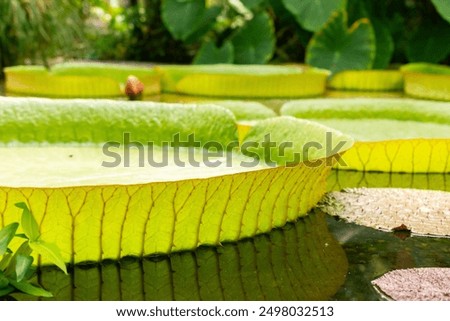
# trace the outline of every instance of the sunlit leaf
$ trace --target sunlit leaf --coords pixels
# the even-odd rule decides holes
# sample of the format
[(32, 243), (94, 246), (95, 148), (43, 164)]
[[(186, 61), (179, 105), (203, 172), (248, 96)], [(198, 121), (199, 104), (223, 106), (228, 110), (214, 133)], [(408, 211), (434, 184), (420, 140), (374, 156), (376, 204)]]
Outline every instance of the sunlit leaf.
[(29, 244), (31, 249), (41, 256), (47, 261), (57, 266), (63, 271), (67, 274), (67, 271), (66, 266), (62, 257), (60, 251), (56, 245), (42, 241), (38, 241), (36, 242), (30, 242)]
[(348, 70), (335, 73), (328, 82), (329, 87), (334, 89), (343, 90), (374, 91), (398, 91), (403, 89), (403, 75), (400, 71), (392, 70)]
[(31, 266), (33, 262), (33, 257), (19, 254), (20, 255), (17, 255), (15, 259), (16, 261), (15, 268), (16, 276), (16, 280), (17, 282), (21, 282), (25, 277), (28, 273)]
[(16, 288), (17, 289), (27, 294), (40, 297), (52, 297), (53, 295), (49, 292), (39, 287), (33, 285), (25, 281), (19, 282), (12, 280), (10, 280), (10, 284)]
[(415, 189), (381, 188), (358, 188), (356, 189), (347, 189), (341, 192), (334, 192), (327, 194), (320, 206), (329, 214), (341, 217), (351, 222), (375, 228), (392, 231), (402, 226), (413, 233), (425, 235), (444, 236), (450, 236), (450, 222), (448, 204), (450, 204), (450, 192), (421, 190)]
[(319, 31), (315, 33), (308, 45), (306, 53), (306, 62), (313, 66), (330, 70), (334, 73), (343, 70), (348, 70), (371, 69), (374, 62), (376, 50), (375, 37), (374, 32), (369, 20), (364, 18), (356, 21), (349, 29), (347, 25), (347, 16), (345, 12), (337, 12), (331, 16), (327, 23)]
[[(0, 208), (4, 208), (3, 221), (7, 224), (19, 215), (10, 204), (26, 201), (40, 225), (41, 239), (54, 244), (60, 249), (63, 262), (70, 263), (116, 259), (130, 255), (141, 256), (190, 250), (202, 245), (216, 245), (265, 233), (305, 215), (325, 193), (325, 179), (336, 155), (349, 147), (350, 137), (317, 124), (288, 117), (274, 118), (253, 127), (252, 137), (259, 146), (265, 131), (272, 131), (275, 143), (292, 142), (297, 152), (309, 139), (325, 141), (328, 131), (333, 137), (344, 139), (344, 145), (330, 153), (323, 150), (314, 154), (314, 159), (329, 156), (329, 160), (321, 159), (314, 168), (300, 159), (293, 168), (283, 166), (286, 159), (279, 154), (271, 164), (243, 154), (239, 149), (236, 119), (230, 111), (222, 107), (207, 104), (193, 105), (158, 104), (146, 102), (132, 103), (114, 101), (26, 99), (2, 98), (0, 102), (0, 136), (6, 146), (1, 148), (0, 161), (4, 169), (0, 175)], [(143, 166), (139, 165), (141, 153), (148, 154), (147, 142), (154, 143), (153, 156), (158, 157), (164, 156), (164, 142), (175, 142), (174, 136), (188, 143), (184, 148), (176, 149), (168, 146), (167, 166), (150, 166), (146, 158)], [(211, 160), (222, 160), (218, 167), (203, 163), (198, 167), (188, 160), (191, 156), (202, 156), (212, 141), (212, 152), (225, 152)], [(123, 142), (122, 148), (112, 149), (121, 160), (114, 165), (110, 163), (116, 158), (104, 153), (104, 142)], [(132, 161), (125, 165), (125, 154), (132, 141), (134, 146), (128, 151)], [(177, 164), (173, 156), (176, 150), (183, 167)], [(41, 264), (52, 264), (50, 258), (42, 257)], [(131, 140), (125, 142), (124, 133), (129, 133)], [(195, 138), (189, 146), (189, 137), (194, 134)], [(228, 167), (224, 159), (233, 162)], [(16, 115), (29, 115), (22, 119)], [(34, 241), (29, 244), (36, 249)], [(303, 128), (300, 136), (298, 128)], [(252, 143), (248, 136), (246, 142)]]
[(261, 97), (268, 98), (318, 96), (325, 92), (325, 83), (329, 72), (320, 69), (265, 65), (260, 66), (246, 65), (200, 65), (190, 66), (173, 65), (156, 67), (162, 76), (162, 92), (204, 96), (212, 96), (225, 98), (232, 97)]
[(29, 241), (34, 241), (38, 240), (40, 236), (39, 227), (35, 219), (30, 211), (28, 207), (25, 203), (21, 202), (22, 203), (16, 203), (15, 206), (23, 210), (21, 220), (21, 227), (22, 227), (24, 231), (26, 236), (31, 240)]
[(131, 65), (126, 65), (99, 63), (63, 63), (54, 65), (49, 72), (44, 66), (19, 66), (9, 67), (4, 70), (6, 77), (5, 89), (7, 93), (31, 96), (64, 97), (82, 98), (89, 97), (111, 97), (124, 96), (123, 88), (128, 76), (132, 75), (137, 77), (144, 85), (144, 95), (150, 95), (160, 93), (160, 83), (159, 76), (155, 74), (154, 70), (150, 68), (138, 67)]
[(11, 223), (0, 230), (0, 256), (4, 255), (7, 252), (8, 246), (11, 241), (14, 237), (17, 229), (19, 225), (18, 223)]
[(404, 73), (405, 83), (405, 93), (414, 97), (438, 100), (450, 101), (450, 67), (442, 65), (423, 63), (411, 63), (401, 67), (402, 72)]
[(391, 271), (376, 279), (371, 283), (385, 295), (395, 300), (402, 301), (448, 301), (450, 294), (450, 268), (438, 268), (431, 267), (429, 268), (416, 268), (396, 270)]

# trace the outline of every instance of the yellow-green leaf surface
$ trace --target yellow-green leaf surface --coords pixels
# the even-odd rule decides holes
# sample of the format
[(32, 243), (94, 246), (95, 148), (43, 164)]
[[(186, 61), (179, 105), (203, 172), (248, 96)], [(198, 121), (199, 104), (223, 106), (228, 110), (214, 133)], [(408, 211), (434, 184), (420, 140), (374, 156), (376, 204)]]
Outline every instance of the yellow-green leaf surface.
[(450, 67), (442, 65), (423, 63), (411, 63), (401, 67), (401, 70), (404, 74), (404, 78), (405, 82), (404, 87), (405, 93), (411, 96), (421, 98), (437, 100), (450, 101)]
[(124, 87), (128, 76), (132, 75), (137, 77), (144, 85), (144, 95), (152, 95), (160, 93), (160, 82), (159, 77), (152, 68), (132, 65), (109, 64), (103, 63), (65, 63), (52, 66), (49, 70), (42, 66), (17, 66), (5, 68), (6, 81), (5, 86), (5, 90), (8, 95), (19, 95), (49, 97), (77, 97), (81, 98), (90, 97), (107, 97), (124, 96)]
[(343, 157), (344, 164), (337, 164), (338, 168), (368, 171), (401, 172), (430, 173), (430, 172), (443, 173), (450, 172), (450, 109), (447, 103), (423, 101), (408, 99), (312, 99), (306, 100), (289, 102), (282, 107), (281, 114), (314, 120), (328, 126), (344, 132), (355, 138), (356, 144)]
[(403, 89), (403, 75), (400, 71), (390, 70), (348, 70), (346, 71), (342, 71), (333, 75), (328, 83), (328, 87), (333, 89), (344, 90), (371, 91), (398, 91)]
[(329, 73), (323, 70), (312, 68), (303, 68), (287, 66), (264, 65), (260, 66), (248, 65), (222, 65), (203, 65), (183, 66), (179, 65), (165, 66), (158, 66), (157, 69), (161, 76), (162, 91), (167, 92), (191, 95), (230, 97), (295, 97), (316, 96), (324, 94), (326, 79)]
[[(2, 98), (0, 102), (0, 136), (2, 140), (0, 159), (3, 169), (0, 175), (0, 226), (17, 220), (21, 213), (13, 204), (26, 201), (40, 226), (41, 237), (47, 242), (56, 244), (60, 249), (64, 262), (98, 261), (132, 255), (140, 256), (193, 249), (201, 245), (214, 245), (264, 233), (306, 214), (324, 194), (330, 166), (324, 161), (314, 168), (301, 162), (291, 167), (280, 166), (288, 160), (277, 156), (275, 165), (258, 161), (237, 151), (230, 152), (230, 146), (237, 146), (237, 128), (235, 119), (230, 111), (220, 106), (161, 104), (146, 102), (122, 102), (102, 100), (63, 100)], [(294, 142), (293, 151), (298, 151), (311, 139), (323, 141), (330, 130), (337, 142), (341, 139), (349, 141), (349, 137), (331, 129), (289, 117), (271, 118), (253, 127), (255, 137), (267, 130), (278, 131), (273, 138)], [(166, 148), (164, 142), (174, 143), (176, 134), (185, 142), (194, 134), (199, 147)], [(161, 167), (148, 165), (151, 156), (161, 159), (166, 150), (168, 164)], [(121, 147), (110, 145), (106, 154), (104, 142), (128, 142)], [(301, 137), (295, 133), (304, 126), (308, 128)], [(216, 153), (205, 161), (205, 150)], [(151, 141), (156, 147), (137, 147), (141, 143), (146, 146)], [(116, 157), (122, 161), (110, 168)], [(124, 133), (130, 134), (130, 141), (124, 140)], [(331, 155), (315, 153), (313, 158)], [(191, 157), (200, 162), (198, 166), (193, 163)], [(44, 264), (49, 262), (42, 258)]]
[[(133, 258), (123, 259), (119, 262), (108, 262), (87, 266), (75, 266), (68, 276), (53, 267), (45, 267), (40, 270), (39, 282), (54, 295), (54, 300), (75, 301), (73, 300), (138, 301), (211, 300), (215, 301), (232, 300), (326, 300), (331, 298), (345, 281), (348, 268), (348, 262), (342, 247), (330, 233), (323, 213), (312, 213), (293, 224), (289, 224), (282, 229), (277, 229), (267, 234), (233, 243), (224, 244), (221, 248), (202, 247), (194, 252), (184, 252), (158, 258), (147, 258), (140, 260)], [(33, 300), (34, 298), (15, 292), (14, 297), (20, 300)]]

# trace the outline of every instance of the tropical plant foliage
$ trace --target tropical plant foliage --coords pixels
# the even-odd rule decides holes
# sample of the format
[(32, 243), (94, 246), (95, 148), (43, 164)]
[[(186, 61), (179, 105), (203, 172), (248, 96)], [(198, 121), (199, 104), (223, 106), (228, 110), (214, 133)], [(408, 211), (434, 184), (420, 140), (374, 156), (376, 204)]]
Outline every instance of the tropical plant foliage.
[[(28, 207), (25, 203), (17, 203), (16, 207), (22, 209), (21, 224), (15, 222), (7, 225), (0, 230), (0, 297), (5, 296), (17, 290), (30, 295), (46, 297), (52, 297), (51, 293), (41, 288), (30, 283), (35, 270), (32, 266), (34, 259), (31, 255), (33, 250), (38, 254), (44, 256), (52, 263), (56, 265), (67, 275), (66, 267), (62, 259), (59, 250), (55, 245), (46, 242), (42, 240), (38, 225)], [(11, 242), (16, 239), (24, 240), (14, 253), (9, 247)], [(23, 233), (17, 234), (18, 227), (21, 226)]]

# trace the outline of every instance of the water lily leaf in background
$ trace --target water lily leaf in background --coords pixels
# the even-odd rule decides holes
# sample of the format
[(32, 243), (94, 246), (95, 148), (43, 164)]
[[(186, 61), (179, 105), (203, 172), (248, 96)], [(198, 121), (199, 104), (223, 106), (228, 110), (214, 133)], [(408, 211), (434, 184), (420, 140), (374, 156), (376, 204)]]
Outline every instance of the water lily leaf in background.
[(166, 27), (175, 39), (184, 41), (191, 37), (193, 34), (197, 34), (195, 38), (199, 38), (208, 31), (221, 11), (221, 8), (217, 6), (206, 7), (205, 0), (167, 0), (162, 1), (161, 12), (162, 19)]
[(18, 223), (12, 223), (0, 229), (0, 256), (2, 256), (7, 252), (8, 246), (11, 241), (14, 237), (18, 227)]
[(344, 70), (354, 69), (358, 70), (363, 69), (371, 69), (374, 62), (376, 51), (375, 35), (369, 20), (365, 18), (356, 21), (349, 29), (347, 25), (347, 14), (341, 11), (333, 14), (321, 30), (315, 33), (308, 45), (306, 53), (306, 62), (313, 66), (330, 70), (334, 73)]
[(437, 173), (433, 174), (427, 173), (397, 173), (375, 172), (349, 171), (333, 170), (327, 180), (328, 191), (339, 191), (343, 189), (350, 188), (369, 187), (388, 188), (392, 187), (397, 188), (423, 189), (432, 190), (437, 190), (450, 192), (450, 174), (445, 174)]
[[(292, 167), (281, 166), (288, 160), (279, 155), (274, 161), (276, 166), (242, 154), (239, 150), (236, 121), (232, 113), (223, 107), (212, 105), (185, 105), (97, 100), (63, 100), (4, 98), (0, 100), (0, 136), (2, 140), (0, 159), (3, 169), (0, 175), (0, 194), (1, 222), (5, 225), (16, 220), (19, 213), (11, 204), (22, 201), (27, 203), (40, 225), (41, 237), (59, 247), (64, 262), (72, 263), (116, 259), (129, 255), (140, 256), (196, 249), (200, 245), (215, 245), (265, 233), (303, 216), (318, 202), (325, 192), (325, 181), (330, 169), (330, 161), (323, 159), (315, 168), (301, 162)], [(351, 138), (329, 128), (288, 117), (271, 118), (270, 128), (281, 132), (274, 134), (274, 139), (282, 139), (293, 144), (292, 149), (298, 151), (308, 142), (319, 137), (324, 141), (329, 132), (339, 146), (339, 139), (349, 142)], [(255, 133), (264, 133), (264, 123), (259, 123), (253, 127)], [(205, 160), (205, 152), (211, 144), (214, 155)], [(302, 127), (308, 128), (300, 138), (296, 133)], [(44, 256), (41, 264), (52, 264)], [(335, 155), (324, 152), (316, 157)], [(264, 141), (249, 142), (250, 143), (261, 145)], [(349, 145), (334, 152), (343, 152)]]
[(53, 65), (49, 71), (43, 66), (17, 66), (5, 68), (6, 81), (5, 86), (6, 93), (16, 95), (55, 97), (111, 97), (124, 96), (124, 86), (129, 75), (135, 75), (144, 85), (144, 95), (153, 95), (160, 92), (160, 81), (159, 77), (152, 68), (126, 64), (94, 63), (64, 63)]
[(345, 70), (347, 71), (342, 71), (335, 74), (331, 77), (327, 86), (333, 89), (344, 90), (373, 91), (398, 91), (403, 90), (403, 75), (400, 71), (394, 70)]
[(268, 62), (271, 58), (275, 49), (275, 39), (273, 21), (265, 11), (254, 16), (252, 20), (246, 23), (244, 27), (240, 29), (232, 36), (231, 41), (234, 47), (234, 63), (239, 64), (262, 64)]
[(448, 1), (444, 0), (431, 0), (434, 5), (435, 6), (437, 11), (439, 12), (442, 17), (450, 23), (450, 4)]
[(424, 63), (411, 63), (401, 67), (401, 70), (404, 74), (405, 83), (404, 90), (407, 95), (415, 97), (428, 99), (450, 101), (450, 67), (443, 65)]
[(281, 114), (293, 116), (300, 118), (313, 120), (346, 133), (355, 138), (356, 143), (343, 157), (343, 164), (338, 168), (368, 171), (401, 172), (430, 173), (450, 173), (450, 110), (445, 102), (432, 102), (408, 99), (394, 99), (382, 98), (374, 99), (354, 99), (308, 99), (288, 102), (281, 108)]
[(161, 84), (163, 92), (181, 94), (227, 98), (232, 97), (252, 97), (271, 98), (317, 96), (324, 94), (326, 79), (329, 73), (328, 71), (312, 68), (302, 68), (294, 66), (285, 66), (263, 65), (259, 66), (249, 65), (219, 65), (200, 65), (184, 66), (180, 65), (158, 66), (157, 69), (161, 76)]
[(346, 1), (344, 0), (304, 0), (300, 1), (296, 0), (282, 0), (284, 5), (292, 14), (296, 19), (297, 22), (305, 29), (314, 32), (319, 30), (328, 20), (332, 13), (344, 7), (345, 7)]
[(448, 206), (450, 203), (450, 192), (409, 189), (387, 188), (358, 188), (354, 189), (347, 189), (341, 192), (332, 192), (327, 194), (319, 206), (326, 212), (331, 215), (335, 215), (357, 224), (379, 229), (391, 231), (403, 226), (406, 229), (414, 233), (418, 234), (438, 236), (450, 236), (450, 210)]
[[(328, 231), (324, 213), (312, 213), (294, 223), (266, 234), (234, 243), (228, 243), (219, 248), (203, 247), (193, 252), (185, 252), (157, 258), (145, 258), (141, 260), (134, 258), (123, 259), (119, 262), (108, 262), (87, 266), (75, 266), (71, 275), (65, 275), (61, 271), (48, 267), (41, 268), (40, 281), (44, 287), (52, 292), (55, 300), (131, 300), (135, 301), (178, 300), (323, 300), (330, 299), (343, 283), (346, 277), (348, 266), (347, 259), (341, 246)], [(14, 294), (14, 298), (21, 300), (33, 299), (20, 294)]]
[(372, 281), (372, 284), (383, 294), (394, 300), (401, 301), (448, 301), (450, 296), (450, 268), (432, 268), (416, 268), (396, 270), (391, 271)]
[(213, 42), (204, 42), (197, 53), (194, 59), (193, 64), (208, 64), (233, 63), (234, 59), (234, 48), (232, 43), (228, 41), (224, 42), (224, 43), (219, 49)]

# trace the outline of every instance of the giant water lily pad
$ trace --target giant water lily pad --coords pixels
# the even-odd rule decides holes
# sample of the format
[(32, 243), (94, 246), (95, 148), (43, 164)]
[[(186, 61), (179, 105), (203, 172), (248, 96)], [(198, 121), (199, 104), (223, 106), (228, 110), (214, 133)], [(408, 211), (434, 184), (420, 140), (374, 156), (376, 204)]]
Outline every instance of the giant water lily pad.
[(376, 99), (310, 99), (288, 102), (281, 108), (281, 114), (317, 121), (325, 125), (342, 131), (354, 137), (356, 141), (355, 145), (343, 158), (343, 162), (338, 164), (338, 168), (345, 169), (369, 171), (429, 173), (431, 172), (442, 173), (450, 172), (450, 109), (447, 103), (424, 101), (409, 99), (382, 98)]
[[(147, 258), (140, 260), (133, 258), (126, 258), (118, 262), (105, 262), (88, 266), (74, 266), (71, 275), (66, 275), (52, 267), (41, 268), (39, 279), (42, 285), (53, 293), (55, 300), (129, 300), (164, 301), (184, 300), (325, 300), (330, 298), (344, 282), (348, 268), (347, 259), (341, 246), (328, 231), (328, 227), (323, 214), (310, 214), (295, 223), (254, 238), (226, 244), (219, 248), (204, 247), (192, 252), (185, 252), (157, 258)], [(28, 300), (33, 298), (20, 294), (14, 294), (15, 298)]]
[(312, 68), (303, 68), (291, 66), (282, 66), (264, 65), (260, 66), (250, 65), (224, 65), (220, 65), (164, 66), (158, 66), (157, 70), (161, 73), (161, 84), (163, 92), (176, 93), (190, 95), (228, 97), (261, 97), (265, 98), (318, 96), (324, 94), (328, 71)]
[[(251, 129), (239, 148), (236, 121), (231, 112), (219, 106), (162, 104), (146, 102), (122, 102), (102, 100), (63, 100), (2, 98), (0, 102), (0, 158), (4, 170), (0, 175), (0, 225), (5, 225), (18, 219), (19, 211), (13, 205), (18, 202), (27, 202), (39, 224), (43, 238), (58, 245), (66, 262), (98, 261), (131, 255), (140, 256), (193, 249), (201, 245), (214, 245), (264, 233), (306, 214), (320, 199), (325, 192), (325, 180), (335, 156), (326, 149), (303, 153), (304, 145), (312, 139), (325, 147), (326, 132), (332, 132), (333, 140), (344, 151), (352, 145), (351, 138), (339, 132), (308, 121), (301, 121), (291, 117), (278, 117), (261, 121)], [(291, 142), (293, 146), (284, 156), (276, 150), (271, 155), (272, 161), (266, 161), (266, 155), (260, 147), (268, 135), (273, 135), (273, 143)], [(293, 154), (299, 154), (299, 158), (292, 159)], [(249, 147), (244, 154), (244, 144)], [(315, 162), (309, 167), (307, 161)]]
[(64, 63), (54, 65), (48, 70), (42, 66), (17, 66), (5, 68), (6, 81), (5, 90), (8, 95), (18, 95), (50, 97), (112, 97), (125, 95), (124, 89), (128, 76), (132, 75), (138, 78), (144, 85), (144, 95), (153, 95), (160, 92), (160, 82), (159, 77), (152, 68), (134, 65), (99, 63)]
[(386, 230), (406, 230), (414, 233), (438, 236), (450, 236), (450, 192), (409, 189), (387, 188), (358, 188), (354, 189), (347, 189), (341, 192), (331, 192), (325, 197), (320, 206), (329, 214), (341, 217), (351, 222), (375, 228)]
[(401, 67), (402, 72), (404, 73), (405, 85), (404, 89), (406, 94), (415, 97), (428, 99), (450, 101), (450, 67), (442, 65), (423, 63), (411, 63)]
[(392, 70), (348, 70), (335, 73), (328, 82), (329, 87), (334, 89), (343, 90), (374, 91), (398, 91), (403, 89), (403, 76), (400, 71)]
[(416, 268), (412, 269), (407, 269), (395, 270), (387, 273), (373, 281), (372, 284), (378, 288), (382, 293), (392, 299), (400, 301), (450, 301), (450, 268)]

